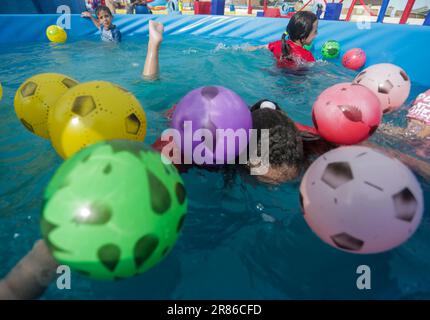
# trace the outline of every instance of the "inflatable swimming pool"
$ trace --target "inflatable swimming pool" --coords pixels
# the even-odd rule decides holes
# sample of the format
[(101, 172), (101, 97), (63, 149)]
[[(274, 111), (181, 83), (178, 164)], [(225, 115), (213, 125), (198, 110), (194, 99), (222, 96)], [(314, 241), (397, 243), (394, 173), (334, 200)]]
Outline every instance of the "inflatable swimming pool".
[[(223, 85), (237, 92), (250, 105), (263, 98), (275, 99), (295, 120), (310, 124), (310, 108), (317, 95), (328, 86), (353, 79), (356, 73), (341, 67), (339, 62), (332, 64), (319, 63), (313, 73), (288, 77), (274, 66), (272, 58), (268, 52), (247, 52), (242, 48), (249, 44), (262, 44), (279, 38), (288, 22), (284, 19), (195, 16), (116, 16), (115, 23), (123, 33), (123, 42), (118, 46), (102, 43), (89, 22), (76, 15), (72, 15), (68, 43), (60, 45), (51, 44), (44, 38), (46, 26), (57, 23), (58, 15), (0, 15), (0, 71), (4, 92), (0, 107), (0, 243), (0, 248), (0, 278), (25, 254), (40, 235), (39, 224), (43, 190), (62, 161), (55, 153), (48, 141), (37, 138), (24, 129), (13, 112), (13, 97), (18, 87), (27, 78), (40, 72), (62, 72), (80, 81), (105, 80), (117, 83), (134, 93), (146, 110), (148, 121), (147, 143), (152, 143), (168, 124), (162, 113), (193, 88), (210, 84)], [(193, 170), (183, 176), (189, 196), (189, 211), (180, 240), (165, 261), (146, 273), (135, 278), (112, 283), (93, 281), (75, 273), (72, 278), (72, 290), (58, 290), (54, 283), (42, 298), (49, 299), (107, 299), (111, 298), (174, 299), (310, 299), (318, 298), (379, 299), (410, 299), (430, 297), (429, 254), (430, 233), (429, 212), (425, 211), (422, 224), (412, 239), (398, 249), (382, 254), (361, 256), (348, 254), (329, 247), (314, 235), (302, 218), (297, 191), (300, 181), (278, 186), (256, 184), (236, 172), (215, 173)], [(382, 62), (394, 63), (405, 69), (413, 81), (412, 91), (407, 103), (430, 86), (428, 57), (430, 28), (425, 27), (372, 24), (366, 27), (353, 23), (321, 21), (315, 48), (319, 49), (326, 40), (334, 39), (342, 43), (343, 51), (357, 46), (363, 48), (369, 58), (367, 65)], [(165, 39), (160, 53), (161, 81), (148, 83), (140, 80), (147, 40), (149, 18), (162, 22), (166, 28)], [(372, 290), (362, 291), (356, 288), (357, 266), (365, 264), (372, 268)], [(387, 120), (403, 126), (405, 109), (388, 116)], [(430, 184), (420, 177), (426, 201), (430, 201)]]
[[(333, 21), (320, 21), (319, 34), (314, 45), (319, 49), (325, 41), (333, 38), (342, 43), (343, 50), (359, 47), (365, 50), (369, 58), (368, 65), (385, 62), (396, 64), (403, 68), (415, 82), (425, 85), (430, 85), (429, 75), (428, 52), (430, 48), (428, 40), (430, 33), (430, 28), (423, 26), (417, 26), (371, 23), (353, 23)], [(199, 36), (235, 38), (254, 42), (267, 43), (278, 39), (284, 30), (288, 20), (269, 18), (261, 19), (257, 18), (216, 16), (186, 16), (182, 17), (164, 16), (142, 17), (119, 15), (115, 19), (115, 23), (122, 31), (125, 36), (147, 35), (147, 20), (152, 19), (162, 22), (165, 26), (166, 35), (182, 36), (187, 34)], [(20, 16), (12, 15), (0, 15), (0, 25), (3, 31), (0, 37), (0, 43), (8, 43), (45, 41), (44, 30), (47, 25), (56, 24), (58, 15), (24, 15)], [(71, 15), (72, 28), (68, 32), (71, 39), (81, 39), (95, 33), (93, 29), (89, 28), (87, 21), (82, 20), (78, 15)], [(24, 28), (31, 23), (32, 28)]]

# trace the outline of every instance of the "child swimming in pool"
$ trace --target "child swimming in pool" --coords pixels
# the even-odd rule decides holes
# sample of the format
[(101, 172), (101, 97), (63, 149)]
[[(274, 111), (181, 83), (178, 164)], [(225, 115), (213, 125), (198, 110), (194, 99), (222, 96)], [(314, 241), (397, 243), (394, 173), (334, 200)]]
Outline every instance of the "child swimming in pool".
[[(260, 100), (250, 108), (252, 117), (253, 129), (260, 131), (263, 129), (269, 129), (269, 170), (264, 174), (255, 176), (255, 178), (261, 182), (269, 184), (281, 184), (298, 178), (312, 162), (317, 157), (339, 146), (326, 141), (320, 137), (315, 129), (295, 122), (281, 109), (277, 103), (269, 100)], [(378, 150), (392, 157), (397, 158), (426, 179), (430, 179), (430, 164), (395, 150), (377, 145), (366, 140), (362, 145)], [(164, 147), (173, 141), (166, 141), (160, 138), (153, 144), (153, 148), (164, 154), (169, 159), (175, 152), (166, 155)], [(180, 172), (186, 172), (196, 165), (182, 165), (176, 165)], [(219, 170), (219, 167), (208, 166), (196, 166), (208, 170)], [(261, 156), (260, 138), (261, 137), (257, 136), (257, 148)], [(249, 173), (252, 166), (249, 161), (245, 168)], [(167, 111), (167, 117), (172, 116), (174, 108)]]
[(113, 16), (111, 10), (106, 6), (98, 6), (95, 12), (97, 19), (94, 18), (90, 12), (86, 11), (81, 14), (82, 17), (91, 19), (95, 26), (99, 29), (101, 34), (101, 38), (103, 41), (120, 43), (122, 39), (122, 36), (120, 31), (116, 26), (112, 24)]
[[(255, 104), (250, 108), (253, 125), (253, 129), (257, 129), (259, 134), (262, 129), (269, 129), (269, 155), (267, 155), (270, 164), (267, 173), (260, 175), (256, 175), (256, 178), (262, 182), (276, 184), (295, 179), (301, 173), (301, 169), (305, 158), (303, 144), (303, 140), (295, 124), (277, 104), (267, 100), (261, 100)], [(167, 150), (172, 151), (171, 147), (177, 148), (173, 140), (166, 141), (165, 139), (160, 138), (153, 144), (153, 148), (172, 160), (172, 155), (180, 153), (181, 151), (168, 153), (165, 148), (169, 144)], [(185, 172), (195, 166), (209, 170), (218, 171), (221, 167), (217, 166), (193, 165), (175, 164), (180, 172)], [(261, 154), (261, 136), (257, 133), (257, 146), (260, 156), (265, 156)], [(253, 167), (250, 161), (243, 167), (249, 172)], [(168, 118), (172, 115), (175, 107), (172, 107), (166, 114)]]
[[(263, 99), (254, 104), (250, 109), (252, 118), (253, 128), (257, 130), (257, 150), (262, 158), (264, 150), (261, 146), (261, 137), (260, 132), (265, 129), (269, 129), (269, 146), (267, 158), (269, 159), (269, 166), (268, 171), (264, 174), (255, 176), (255, 178), (261, 182), (269, 184), (278, 184), (296, 179), (301, 174), (306, 157), (308, 156), (306, 146), (306, 140), (294, 122), (275, 102)], [(248, 161), (246, 168), (249, 172), (253, 166), (251, 161)]]
[(406, 128), (393, 127), (388, 124), (386, 124), (382, 127), (383, 131), (389, 134), (390, 133), (397, 135), (408, 136), (414, 137), (422, 139), (430, 139), (430, 89), (425, 92), (419, 95), (412, 105), (409, 109), (407, 114), (408, 124)]
[(305, 45), (310, 45), (318, 33), (318, 21), (317, 17), (314, 13), (307, 11), (300, 11), (293, 15), (288, 24), (286, 30), (283, 34), (281, 40), (276, 41), (265, 45), (248, 48), (248, 51), (253, 51), (257, 49), (267, 49), (271, 51), (276, 59), (278, 67), (285, 68), (296, 68), (309, 63), (315, 62), (315, 58), (313, 57), (312, 53), (304, 48)]
[[(408, 120), (408, 126), (406, 130), (417, 137), (430, 140), (430, 100), (426, 103), (422, 103), (414, 105), (408, 112), (407, 116)], [(430, 90), (428, 96), (430, 99)]]
[(415, 143), (416, 154), (426, 159), (430, 159), (430, 89), (428, 91), (418, 96), (417, 101), (409, 110), (407, 115), (408, 121), (408, 125), (406, 129), (407, 134), (415, 138), (414, 145)]
[(408, 121), (407, 126), (404, 128), (392, 126), (393, 125), (385, 123), (380, 126), (378, 131), (384, 135), (396, 138), (400, 138), (410, 144), (414, 148), (417, 155), (427, 159), (430, 158), (430, 89), (423, 93), (420, 94), (409, 109), (406, 116)]

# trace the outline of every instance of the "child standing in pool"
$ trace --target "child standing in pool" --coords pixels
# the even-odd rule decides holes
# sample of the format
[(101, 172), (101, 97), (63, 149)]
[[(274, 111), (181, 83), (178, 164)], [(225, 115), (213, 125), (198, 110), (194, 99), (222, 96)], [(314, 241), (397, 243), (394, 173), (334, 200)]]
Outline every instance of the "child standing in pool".
[(313, 57), (312, 53), (304, 48), (305, 45), (310, 45), (316, 36), (318, 27), (318, 21), (317, 17), (314, 13), (306, 11), (301, 11), (294, 14), (287, 26), (286, 30), (283, 34), (281, 40), (269, 43), (270, 44), (250, 48), (247, 50), (251, 51), (264, 48), (270, 50), (273, 54), (277, 61), (277, 65), (282, 68), (295, 68), (307, 63), (315, 62), (315, 58)]
[(113, 42), (117, 42), (115, 43), (121, 42), (122, 36), (120, 30), (116, 26), (112, 24), (113, 16), (111, 11), (108, 7), (104, 6), (98, 6), (95, 12), (97, 19), (94, 18), (90, 12), (86, 11), (82, 13), (82, 17), (91, 19), (95, 26), (100, 30), (101, 34), (101, 39), (104, 41)]

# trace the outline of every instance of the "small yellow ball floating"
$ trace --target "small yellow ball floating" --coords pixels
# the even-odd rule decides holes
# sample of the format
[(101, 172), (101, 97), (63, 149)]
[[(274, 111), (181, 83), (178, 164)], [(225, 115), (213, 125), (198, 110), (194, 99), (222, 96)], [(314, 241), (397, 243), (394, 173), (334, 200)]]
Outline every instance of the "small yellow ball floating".
[(62, 158), (67, 159), (78, 151), (97, 142), (105, 140), (121, 139), (143, 141), (146, 134), (146, 116), (141, 105), (134, 95), (119, 86), (109, 82), (101, 81), (94, 81), (76, 85), (58, 100), (55, 106), (49, 114), (48, 125), (52, 146)]
[(0, 102), (2, 99), (3, 91), (1, 83), (0, 84)]
[(62, 43), (66, 42), (67, 38), (67, 34), (65, 30), (62, 28), (56, 25), (52, 25), (48, 27), (46, 31), (47, 38), (52, 42), (57, 43)]
[(44, 73), (32, 77), (26, 80), (18, 89), (15, 96), (14, 103), (15, 112), (18, 118), (25, 127), (31, 132), (43, 138), (49, 139), (48, 127), (47, 122), (49, 113), (59, 98), (71, 88), (78, 84), (77, 81), (65, 75), (53, 73)]

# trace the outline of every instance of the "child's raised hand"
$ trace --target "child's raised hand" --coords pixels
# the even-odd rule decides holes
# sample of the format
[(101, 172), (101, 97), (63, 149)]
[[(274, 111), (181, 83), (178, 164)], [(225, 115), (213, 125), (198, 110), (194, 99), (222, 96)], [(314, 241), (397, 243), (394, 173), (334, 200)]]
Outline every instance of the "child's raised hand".
[(81, 13), (81, 17), (86, 18), (91, 18), (91, 13), (87, 11)]

